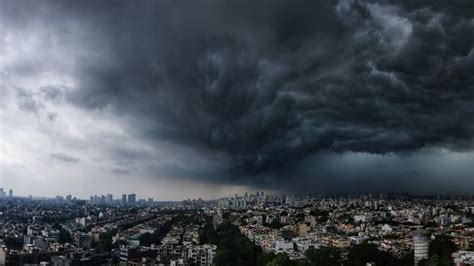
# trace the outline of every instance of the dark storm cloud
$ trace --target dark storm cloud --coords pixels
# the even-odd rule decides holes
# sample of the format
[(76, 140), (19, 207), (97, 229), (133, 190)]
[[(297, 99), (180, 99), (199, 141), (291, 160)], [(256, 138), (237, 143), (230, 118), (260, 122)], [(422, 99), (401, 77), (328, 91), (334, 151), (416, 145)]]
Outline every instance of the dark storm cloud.
[[(393, 154), (381, 156), (376, 154), (358, 153), (350, 153), (338, 154), (331, 152), (322, 152), (286, 166), (266, 181), (275, 187), (283, 191), (298, 191), (302, 193), (357, 193), (380, 192), (403, 192), (428, 194), (449, 193), (458, 194), (471, 193), (474, 182), (472, 178), (472, 164), (474, 157), (472, 153), (459, 153), (453, 156), (433, 151), (423, 150), (410, 156), (400, 156)], [(275, 179), (275, 176), (286, 176), (286, 178)]]
[(56, 160), (62, 161), (65, 162), (71, 162), (75, 163), (80, 161), (80, 159), (70, 155), (63, 153), (54, 153), (50, 154), (50, 157)]
[[(472, 150), (474, 130), (474, 22), (472, 17), (473, 3), (453, 1), (374, 1), (177, 1), (82, 1), (78, 2), (56, 1), (41, 11), (51, 17), (39, 19), (44, 23), (63, 22), (61, 26), (54, 26), (66, 44), (77, 42), (75, 75), (78, 82), (74, 91), (67, 94), (67, 99), (77, 105), (89, 109), (114, 108), (118, 115), (130, 118), (141, 137), (187, 145), (207, 156), (216, 152), (223, 152), (231, 156), (228, 172), (216, 174), (224, 182), (237, 177), (250, 176), (257, 185), (294, 162), (324, 151), (378, 154), (415, 152), (425, 147), (440, 147), (452, 150)], [(55, 91), (45, 91), (51, 97), (55, 97)], [(15, 10), (22, 15), (25, 9)]]

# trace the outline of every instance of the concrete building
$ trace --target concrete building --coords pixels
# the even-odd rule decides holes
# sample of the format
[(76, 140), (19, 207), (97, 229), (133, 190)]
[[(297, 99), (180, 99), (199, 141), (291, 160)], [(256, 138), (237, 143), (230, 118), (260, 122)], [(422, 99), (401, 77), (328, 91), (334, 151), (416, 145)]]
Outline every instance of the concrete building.
[(106, 198), (106, 202), (107, 204), (111, 204), (113, 201), (113, 195), (111, 194), (107, 194)]
[(135, 203), (136, 201), (136, 194), (129, 194), (128, 197), (128, 203)]
[(126, 204), (127, 202), (127, 195), (126, 194), (122, 194), (122, 204)]
[(275, 247), (273, 251), (277, 254), (285, 252), (286, 253), (290, 253), (294, 251), (294, 246), (293, 242), (288, 242), (284, 240), (279, 240), (275, 242)]
[(459, 266), (470, 265), (474, 265), (474, 252), (472, 251), (465, 251), (461, 250), (457, 252), (456, 252), (453, 254), (452, 254), (454, 265)]
[(429, 241), (428, 237), (426, 233), (418, 232), (413, 236), (414, 248), (414, 262), (415, 266), (417, 266), (419, 262), (420, 261), (424, 259), (428, 259), (429, 253)]
[(206, 245), (191, 245), (185, 248), (185, 256), (188, 262), (189, 260), (193, 261), (195, 265), (206, 266), (210, 266), (212, 265), (212, 261), (214, 257), (216, 252), (217, 247), (218, 246), (205, 244)]

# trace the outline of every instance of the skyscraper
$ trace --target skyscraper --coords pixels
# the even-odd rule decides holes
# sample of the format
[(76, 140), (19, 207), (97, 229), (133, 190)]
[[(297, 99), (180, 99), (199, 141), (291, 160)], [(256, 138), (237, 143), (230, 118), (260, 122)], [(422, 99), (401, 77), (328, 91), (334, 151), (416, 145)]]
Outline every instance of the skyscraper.
[(122, 194), (122, 204), (126, 204), (127, 202), (127, 195), (126, 194)]
[(418, 232), (413, 236), (414, 246), (414, 262), (415, 266), (417, 266), (419, 262), (420, 261), (424, 259), (428, 259), (429, 251), (429, 241), (427, 236), (426, 233), (422, 232)]
[(106, 199), (107, 204), (111, 204), (113, 201), (113, 195), (111, 194), (107, 194)]
[(136, 201), (136, 194), (129, 194), (128, 197), (128, 203), (135, 203)]
[(11, 189), (9, 189), (9, 197), (12, 198), (13, 198), (13, 190)]

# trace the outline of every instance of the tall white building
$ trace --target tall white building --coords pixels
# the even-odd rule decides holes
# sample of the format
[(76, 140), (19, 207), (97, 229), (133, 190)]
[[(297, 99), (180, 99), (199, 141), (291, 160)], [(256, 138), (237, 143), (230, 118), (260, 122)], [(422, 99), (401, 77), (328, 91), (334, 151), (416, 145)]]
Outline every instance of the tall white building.
[(420, 261), (424, 259), (428, 259), (429, 253), (429, 240), (426, 234), (424, 233), (417, 233), (413, 236), (414, 246), (414, 262), (415, 266), (417, 266), (419, 262)]

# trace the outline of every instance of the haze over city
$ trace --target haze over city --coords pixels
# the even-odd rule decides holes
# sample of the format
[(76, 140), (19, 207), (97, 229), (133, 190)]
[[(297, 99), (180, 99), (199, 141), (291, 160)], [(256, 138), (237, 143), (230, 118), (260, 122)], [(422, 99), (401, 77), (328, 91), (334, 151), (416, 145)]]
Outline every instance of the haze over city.
[(17, 195), (53, 196), (70, 194), (83, 198), (96, 194), (120, 194), (135, 193), (158, 200), (211, 199), (251, 191), (301, 195), (324, 193), (410, 192), (416, 194), (474, 194), (473, 147), (474, 125), (474, 34), (473, 5), (468, 1), (350, 0), (328, 1), (225, 1), (220, 0), (174, 1), (8, 1), (0, 1), (0, 187), (13, 188)]

